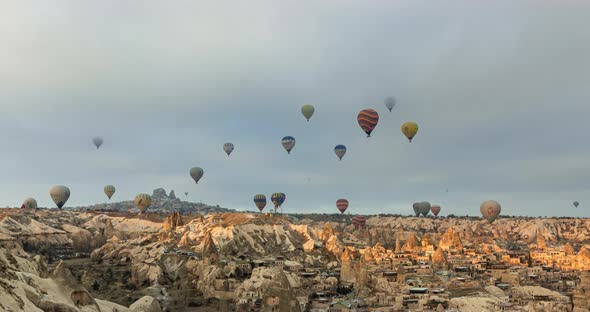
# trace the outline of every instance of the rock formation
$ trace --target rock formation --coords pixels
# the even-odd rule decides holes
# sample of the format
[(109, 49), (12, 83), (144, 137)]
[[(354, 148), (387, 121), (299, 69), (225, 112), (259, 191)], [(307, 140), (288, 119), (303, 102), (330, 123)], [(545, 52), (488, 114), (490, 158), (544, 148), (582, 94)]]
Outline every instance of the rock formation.
[(399, 237), (396, 239), (395, 246), (395, 253), (401, 253), (402, 249), (401, 243)]
[(564, 246), (563, 250), (566, 256), (570, 256), (575, 254), (575, 252), (573, 248), (569, 242)]
[[(236, 212), (232, 209), (222, 208), (217, 205), (208, 205), (200, 203), (185, 202), (176, 197), (174, 191), (171, 191), (169, 196), (163, 188), (157, 188), (152, 193), (152, 204), (148, 211), (169, 212), (178, 211), (182, 213), (197, 213), (206, 214), (212, 212)], [(90, 206), (69, 208), (67, 209), (104, 211), (133, 212), (138, 212), (132, 200), (127, 201), (103, 203)]]
[(573, 312), (585, 312), (590, 311), (590, 272), (581, 272), (579, 276), (580, 280), (579, 284), (576, 288), (573, 293), (573, 303), (575, 308)]
[(452, 227), (449, 227), (446, 232), (441, 239), (439, 243), (439, 248), (446, 251), (451, 250), (461, 250), (463, 249), (463, 245), (459, 236)]
[(213, 239), (210, 233), (207, 233), (207, 234), (200, 247), (202, 257), (205, 259), (206, 258), (213, 262), (217, 260), (219, 256), (217, 250), (217, 248)]
[(174, 231), (178, 226), (182, 226), (183, 222), (181, 216), (179, 212), (173, 212), (165, 219), (162, 225), (162, 231)]
[(148, 296), (144, 296), (134, 303), (129, 307), (130, 312), (161, 312), (162, 310), (160, 305), (159, 302), (152, 297)]
[(442, 247), (440, 245), (434, 254), (433, 254), (432, 258), (432, 262), (434, 266), (438, 268), (445, 269), (448, 267), (448, 263), (446, 255)]
[(416, 249), (419, 245), (419, 242), (415, 234), (411, 233), (409, 238), (407, 239), (402, 248), (402, 252), (411, 252)]

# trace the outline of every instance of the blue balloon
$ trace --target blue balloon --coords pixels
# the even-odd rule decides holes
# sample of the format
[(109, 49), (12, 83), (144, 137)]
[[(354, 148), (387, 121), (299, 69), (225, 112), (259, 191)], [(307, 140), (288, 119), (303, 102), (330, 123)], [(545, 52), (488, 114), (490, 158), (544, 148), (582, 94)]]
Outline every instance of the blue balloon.
[(341, 161), (347, 150), (347, 148), (343, 145), (337, 145), (334, 149), (335, 153)]

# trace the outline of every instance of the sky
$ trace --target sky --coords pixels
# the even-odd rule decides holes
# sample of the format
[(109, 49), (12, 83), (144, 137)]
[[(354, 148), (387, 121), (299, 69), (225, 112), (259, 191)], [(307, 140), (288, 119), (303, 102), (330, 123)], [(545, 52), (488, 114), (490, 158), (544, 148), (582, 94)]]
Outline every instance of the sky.
[[(138, 193), (150, 193), (157, 187), (189, 194), (187, 200), (242, 210), (254, 210), (253, 194), (286, 193), (285, 212), (336, 212), (336, 199), (348, 198), (350, 214), (411, 213), (413, 202), (426, 201), (443, 206), (441, 214), (478, 215), (480, 202), (493, 198), (502, 204), (502, 214), (542, 216), (587, 216), (590, 209), (590, 58), (590, 1), (482, 1), (352, 0), (213, 1), (54, 1), (0, 0), (0, 206), (20, 206), (24, 197), (35, 197), (41, 206), (53, 206), (48, 193), (51, 185), (66, 184), (73, 192), (67, 207), (106, 202), (103, 186), (110, 183), (118, 187), (112, 201), (130, 200)], [(357, 112), (368, 107), (377, 110), (381, 119), (371, 138), (367, 138), (356, 122)], [(416, 121), (421, 128), (411, 144), (403, 137), (399, 128), (404, 121)], [(196, 186), (187, 173), (192, 166), (202, 167), (206, 174)], [(281, 146), (281, 137), (294, 136), (298, 142), (289, 156)], [(308, 102), (317, 108), (310, 122), (306, 122), (299, 109)], [(332, 150), (337, 143), (346, 145), (349, 151), (340, 162)], [(383, 103), (387, 96), (396, 96), (398, 104), (390, 114)], [(224, 142), (232, 142), (236, 147), (230, 158), (221, 150)], [(92, 136), (102, 136), (106, 143), (97, 151), (92, 144)], [(573, 208), (573, 200), (581, 201), (578, 209)]]

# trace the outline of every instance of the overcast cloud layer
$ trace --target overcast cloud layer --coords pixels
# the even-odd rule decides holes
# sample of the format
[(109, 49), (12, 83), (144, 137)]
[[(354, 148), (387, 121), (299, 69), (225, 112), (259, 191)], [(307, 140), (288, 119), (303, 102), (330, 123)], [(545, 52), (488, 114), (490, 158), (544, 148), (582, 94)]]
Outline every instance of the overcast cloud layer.
[[(190, 192), (189, 200), (254, 211), (253, 194), (283, 192), (288, 196), (284, 206), (287, 212), (336, 212), (335, 200), (348, 197), (351, 213), (409, 213), (413, 202), (427, 200), (443, 206), (442, 214), (479, 214), (479, 204), (486, 199), (498, 199), (505, 214), (587, 216), (590, 209), (590, 60), (590, 2), (586, 1), (231, 1), (0, 1), (0, 206), (19, 206), (26, 196), (35, 197), (42, 206), (52, 206), (47, 190), (54, 184), (67, 184), (73, 192), (68, 207), (106, 201), (101, 189), (106, 183), (118, 186), (113, 201), (132, 199), (133, 195), (160, 187), (180, 193)], [(355, 121), (358, 110), (375, 107), (381, 118), (372, 138), (367, 139)], [(409, 145), (399, 131), (402, 121), (417, 121), (421, 128), (414, 142)], [(191, 166), (203, 167), (206, 175), (197, 187), (187, 175)], [(284, 151), (279, 140), (289, 134), (298, 140), (291, 156)], [(308, 124), (299, 111), (303, 103), (315, 104), (316, 113)], [(385, 96), (396, 95), (399, 104), (390, 114), (382, 104)], [(341, 163), (332, 152), (336, 144), (345, 144), (349, 151)], [(103, 136), (106, 144), (97, 152), (90, 141), (93, 135)], [(234, 142), (236, 149), (229, 159), (221, 149), (224, 142)], [(578, 209), (572, 208), (573, 199), (582, 202)]]

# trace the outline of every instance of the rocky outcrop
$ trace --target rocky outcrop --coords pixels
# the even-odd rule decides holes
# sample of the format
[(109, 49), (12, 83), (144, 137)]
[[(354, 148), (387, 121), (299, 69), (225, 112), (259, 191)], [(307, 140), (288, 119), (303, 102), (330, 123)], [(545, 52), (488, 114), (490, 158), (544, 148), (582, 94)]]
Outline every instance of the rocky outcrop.
[(546, 241), (544, 237), (541, 235), (537, 235), (536, 248), (540, 250), (545, 250), (547, 247)]
[(446, 251), (451, 250), (461, 250), (463, 249), (463, 245), (459, 236), (451, 226), (450, 228), (448, 228), (446, 232), (441, 239), (439, 243), (439, 248)]
[(167, 216), (162, 225), (162, 231), (172, 231), (176, 229), (178, 227), (184, 225), (181, 216), (182, 215), (178, 212), (173, 212), (173, 213)]
[(573, 298), (572, 298), (574, 306), (575, 307), (574, 312), (585, 312), (590, 311), (590, 272), (581, 272), (579, 276), (580, 281), (573, 293)]
[(160, 305), (158, 301), (154, 298), (150, 296), (144, 296), (138, 300), (129, 307), (130, 312), (162, 312), (161, 306)]
[[(201, 219), (194, 219), (184, 226), (177, 228), (176, 233), (181, 236), (178, 246), (189, 247), (200, 246), (206, 238), (210, 235), (220, 254), (231, 254), (237, 256), (256, 256), (289, 254), (299, 250), (303, 251), (303, 245), (310, 240), (310, 234), (302, 229), (297, 229), (288, 221), (280, 217), (270, 217), (258, 214), (246, 213), (226, 213), (222, 214), (210, 214)], [(201, 248), (192, 248), (196, 252), (201, 252)]]
[(207, 258), (212, 262), (217, 260), (219, 256), (217, 250), (217, 248), (213, 239), (211, 233), (207, 233), (207, 234), (200, 247), (201, 253), (201, 254), (204, 259)]
[(82, 252), (90, 252), (101, 245), (96, 245), (96, 241), (93, 238), (92, 233), (87, 230), (68, 224), (62, 225), (62, 229), (67, 232), (69, 237), (71, 237), (73, 243), (73, 247), (75, 251)]
[(590, 250), (585, 246), (583, 246), (573, 260), (572, 267), (575, 269), (583, 270), (587, 270), (590, 269)]
[(429, 247), (430, 246), (434, 246), (435, 244), (434, 240), (430, 234), (425, 234), (421, 239), (421, 246), (425, 248)]
[(432, 258), (432, 262), (435, 267), (445, 269), (448, 267), (448, 263), (446, 255), (442, 247), (439, 246), (439, 247), (433, 255)]
[[(170, 212), (177, 211), (183, 213), (198, 213), (205, 214), (215, 212), (236, 212), (232, 209), (222, 208), (217, 205), (210, 205), (199, 203), (185, 202), (176, 197), (174, 191), (171, 191), (169, 196), (163, 188), (158, 188), (153, 191), (152, 196), (152, 204), (148, 211), (165, 212)], [(127, 201), (112, 203), (105, 203), (88, 206), (71, 208), (72, 209), (84, 211), (92, 210), (99, 211), (135, 212), (135, 213), (139, 212), (131, 200)]]
[(566, 256), (570, 256), (575, 254), (575, 252), (573, 248), (570, 243), (568, 243), (564, 246), (563, 250)]
[(336, 236), (332, 227), (329, 223), (326, 223), (322, 232), (320, 239), (325, 242), (329, 240), (332, 236)]
[(415, 250), (416, 248), (420, 246), (419, 242), (415, 234), (412, 233), (408, 239), (407, 239), (402, 248), (402, 252), (411, 252)]
[(151, 196), (153, 202), (154, 201), (160, 201), (167, 200), (169, 199), (168, 194), (167, 194), (165, 189), (161, 188), (156, 188), (158, 189), (154, 189)]
[(294, 299), (294, 290), (301, 287), (301, 281), (298, 275), (286, 272), (278, 268), (270, 267), (272, 268), (257, 268), (253, 270), (251, 277), (239, 286), (235, 292), (238, 301), (252, 302), (252, 300), (261, 299), (264, 307), (264, 311), (270, 310), (279, 311), (300, 311), (292, 308), (299, 308), (298, 306), (294, 307), (290, 305), (290, 301)]
[(39, 272), (44, 270), (38, 267), (37, 263), (18, 257), (13, 256), (5, 250), (0, 248), (0, 311), (31, 312), (56, 311), (75, 312), (97, 312), (108, 311), (129, 312), (128, 308), (110, 302), (94, 299), (78, 282), (68, 269), (61, 262), (56, 268), (52, 274), (47, 278), (39, 276)]

